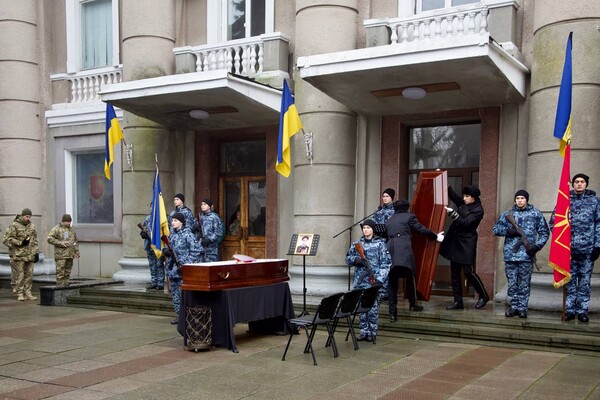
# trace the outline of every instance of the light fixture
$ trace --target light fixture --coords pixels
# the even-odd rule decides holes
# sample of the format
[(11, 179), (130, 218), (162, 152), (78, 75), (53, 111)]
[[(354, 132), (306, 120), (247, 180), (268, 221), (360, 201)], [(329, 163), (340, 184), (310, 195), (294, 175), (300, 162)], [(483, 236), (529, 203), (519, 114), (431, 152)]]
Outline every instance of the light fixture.
[(205, 119), (206, 119), (209, 117), (209, 113), (207, 111), (198, 109), (196, 109), (190, 111), (189, 114), (191, 118), (200, 120)]
[(408, 99), (422, 99), (426, 96), (427, 92), (422, 88), (418, 87), (408, 87), (402, 90), (402, 96)]

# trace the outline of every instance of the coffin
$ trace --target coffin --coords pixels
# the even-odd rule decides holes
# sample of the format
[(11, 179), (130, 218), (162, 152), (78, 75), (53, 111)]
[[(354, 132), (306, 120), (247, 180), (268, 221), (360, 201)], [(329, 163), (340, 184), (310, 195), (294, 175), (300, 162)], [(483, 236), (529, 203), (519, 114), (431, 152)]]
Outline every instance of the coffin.
[[(447, 180), (447, 171), (424, 171), (419, 174), (416, 189), (411, 204), (411, 212), (415, 214), (419, 222), (436, 233), (440, 232), (444, 229), (447, 213), (444, 207), (448, 205)], [(412, 236), (412, 245), (416, 263), (416, 275), (417, 295), (418, 299), (428, 301), (431, 295), (437, 263), (440, 244), (422, 235), (417, 234)]]
[(289, 280), (288, 271), (288, 261), (283, 259), (258, 259), (250, 262), (224, 261), (182, 265), (182, 271), (183, 277), (181, 290), (214, 291), (235, 288), (272, 284), (287, 281)]

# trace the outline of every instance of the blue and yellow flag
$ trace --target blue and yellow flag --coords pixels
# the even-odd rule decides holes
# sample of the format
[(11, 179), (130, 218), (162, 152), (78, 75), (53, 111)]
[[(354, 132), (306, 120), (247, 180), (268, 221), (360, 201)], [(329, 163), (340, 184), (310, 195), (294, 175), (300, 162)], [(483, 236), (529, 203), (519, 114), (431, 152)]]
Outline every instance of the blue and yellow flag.
[(162, 249), (164, 248), (164, 244), (161, 238), (164, 235), (168, 237), (170, 233), (168, 225), (167, 215), (162, 192), (160, 181), (158, 165), (156, 167), (153, 188), (153, 193), (151, 215), (149, 225), (151, 247), (155, 253), (157, 258), (162, 257)]
[(287, 178), (291, 172), (291, 155), (290, 140), (293, 135), (303, 129), (299, 116), (288, 86), (287, 81), (284, 80), (284, 84), (282, 97), (278, 137), (278, 143), (276, 169), (281, 175)]
[(571, 126), (572, 89), (572, 32), (570, 32), (568, 37), (565, 58), (561, 83), (559, 94), (557, 109), (554, 132), (554, 137), (560, 139), (560, 152), (564, 158), (566, 145), (570, 142), (572, 133)]
[(105, 163), (104, 170), (106, 178), (110, 180), (111, 178), (110, 168), (114, 160), (114, 147), (119, 141), (124, 140), (124, 137), (113, 106), (107, 102), (106, 113), (106, 127), (105, 150)]

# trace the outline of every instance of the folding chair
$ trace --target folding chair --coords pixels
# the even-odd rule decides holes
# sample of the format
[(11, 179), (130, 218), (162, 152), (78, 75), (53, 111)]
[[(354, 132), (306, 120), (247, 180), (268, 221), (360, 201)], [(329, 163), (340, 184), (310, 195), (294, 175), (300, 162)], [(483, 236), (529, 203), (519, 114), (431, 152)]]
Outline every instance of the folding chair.
[[(378, 295), (379, 291), (382, 287), (382, 285), (375, 285), (368, 288), (364, 289), (361, 297), (359, 306), (358, 306), (353, 314), (352, 319), (348, 332), (346, 336), (347, 341), (350, 334), (355, 335), (353, 329), (354, 324), (356, 316), (362, 314), (367, 313), (373, 306), (378, 299)], [(373, 342), (375, 345), (375, 337), (373, 337)]]
[[(351, 318), (356, 311), (360, 304), (364, 289), (360, 288), (344, 293), (339, 306), (338, 311), (334, 317), (333, 328), (334, 335), (340, 319), (345, 319), (351, 335), (354, 346), (354, 351), (359, 349), (358, 343), (352, 324)], [(345, 341), (349, 340), (347, 335)]]
[[(331, 343), (334, 353), (334, 357), (338, 357), (339, 355), (333, 334), (333, 319), (337, 312), (340, 299), (345, 293), (336, 293), (336, 294), (323, 298), (320, 303), (314, 316), (308, 315), (288, 320), (290, 327), (290, 335), (281, 361), (285, 361), (285, 357), (293, 337), (298, 328), (304, 328), (307, 338), (307, 342), (304, 349), (304, 353), (310, 352), (312, 356), (315, 367), (317, 363), (312, 343), (318, 326), (322, 325), (326, 327), (328, 334), (327, 344), (331, 339)], [(310, 326), (310, 333), (308, 329)]]

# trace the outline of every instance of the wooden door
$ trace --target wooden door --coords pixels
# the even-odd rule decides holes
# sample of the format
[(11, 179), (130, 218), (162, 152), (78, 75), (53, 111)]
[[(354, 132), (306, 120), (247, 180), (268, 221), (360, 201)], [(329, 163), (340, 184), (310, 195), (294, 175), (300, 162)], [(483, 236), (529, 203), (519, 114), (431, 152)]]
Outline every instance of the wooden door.
[(266, 181), (265, 176), (238, 176), (236, 177), (222, 177), (219, 181), (219, 209), (223, 210), (221, 216), (226, 224), (226, 235), (222, 245), (222, 260), (230, 260), (234, 254), (242, 254), (260, 259), (265, 258), (266, 204)]

